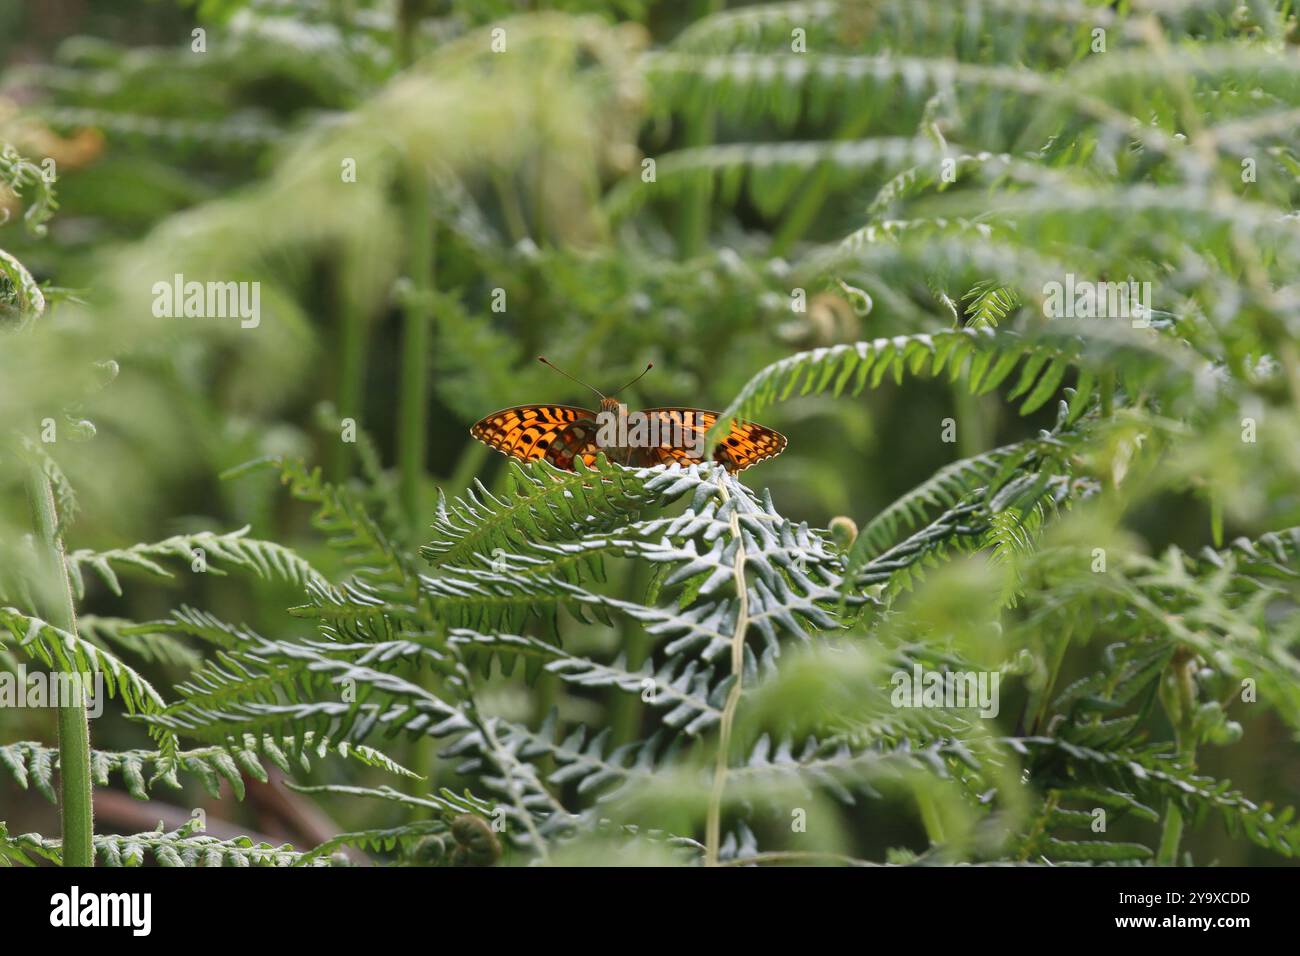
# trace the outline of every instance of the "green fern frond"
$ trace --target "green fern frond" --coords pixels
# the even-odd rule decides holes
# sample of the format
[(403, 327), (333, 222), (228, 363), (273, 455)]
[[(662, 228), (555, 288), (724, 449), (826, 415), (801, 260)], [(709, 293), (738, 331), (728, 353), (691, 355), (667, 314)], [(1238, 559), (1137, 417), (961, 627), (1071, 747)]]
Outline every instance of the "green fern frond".
[(788, 48), (793, 26), (807, 30), (810, 49), (835, 50), (854, 47), (865, 41), (884, 44), (881, 34), (897, 45), (901, 33), (912, 43), (927, 43), (940, 49), (969, 38), (992, 33), (1002, 42), (1023, 45), (1033, 42), (1036, 28), (1046, 36), (1070, 26), (1104, 26), (1114, 30), (1124, 26), (1114, 11), (1068, 0), (972, 0), (957, 18), (944, 0), (880, 0), (866, 7), (844, 0), (794, 0), (721, 11), (696, 21), (677, 38), (672, 47), (683, 52), (714, 53), (743, 49), (757, 52)]
[(1045, 786), (1073, 786), (1080, 783), (1105, 785), (1152, 800), (1173, 800), (1193, 816), (1211, 812), (1220, 816), (1231, 833), (1242, 835), (1256, 844), (1289, 857), (1300, 853), (1300, 821), (1296, 821), (1294, 808), (1288, 807), (1274, 815), (1271, 804), (1257, 805), (1238, 791), (1231, 790), (1229, 782), (1197, 775), (1171, 757), (1152, 749), (1111, 752), (1081, 746), (1052, 737), (1011, 738), (1003, 741), (1017, 753), (1034, 756), (1030, 766), (1031, 777)]
[(439, 793), (417, 796), (401, 793), (388, 786), (376, 789), (341, 785), (304, 786), (289, 784), (292, 789), (305, 794), (327, 793), (386, 800), (434, 814), (433, 820), (417, 820), (397, 826), (342, 833), (321, 844), (302, 857), (296, 865), (309, 865), (315, 860), (344, 846), (354, 846), (387, 853), (401, 849), (409, 852), (413, 863), (455, 863), (458, 858), (472, 858), (477, 844), (488, 843), (487, 854), (493, 862), (500, 849), (491, 835), (495, 806), (466, 792), (460, 795), (444, 787)]
[(148, 714), (161, 712), (164, 707), (162, 698), (147, 681), (131, 668), (109, 652), (80, 637), (57, 628), (45, 621), (25, 614), (12, 607), (0, 608), (0, 624), (8, 633), (12, 645), (46, 666), (65, 674), (102, 675), (108, 694), (121, 700), (130, 713)]
[[(288, 748), (292, 758), (271, 737), (255, 738), (247, 734), (237, 746), (207, 747), (180, 751), (172, 757), (150, 750), (111, 751), (91, 750), (91, 776), (97, 786), (108, 787), (113, 776), (120, 777), (130, 795), (139, 800), (149, 800), (149, 792), (158, 782), (179, 790), (181, 773), (195, 777), (212, 797), (220, 797), (222, 780), (229, 784), (237, 799), (245, 798), (244, 774), (264, 783), (269, 779), (264, 765), (267, 760), (289, 775), (311, 771), (311, 754), (321, 759), (330, 752), (411, 779), (417, 775), (373, 748), (318, 739), (308, 733), (300, 746), (292, 743)], [(0, 746), (0, 765), (7, 769), (22, 790), (32, 786), (52, 803), (56, 801), (53, 776), (58, 768), (58, 750), (29, 740)]]
[(85, 639), (104, 649), (111, 644), (126, 650), (148, 663), (157, 663), (192, 670), (201, 665), (203, 656), (174, 635), (149, 630), (130, 620), (89, 615), (81, 615), (77, 621), (78, 632)]
[[(347, 785), (308, 785), (288, 784), (295, 791), (303, 793), (325, 793), (344, 794), (388, 801), (432, 811), (447, 821), (458, 815), (470, 813), (490, 819), (496, 806), (490, 802), (480, 799), (467, 792), (459, 794), (447, 788), (443, 788), (437, 793), (414, 795), (398, 791), (390, 787), (370, 788)], [(319, 848), (312, 853), (321, 852)]]
[(777, 216), (797, 195), (808, 171), (817, 170), (825, 176), (825, 188), (837, 189), (859, 181), (877, 169), (893, 169), (905, 164), (937, 163), (938, 153), (928, 141), (898, 138), (876, 138), (857, 141), (762, 143), (739, 143), (682, 149), (657, 157), (654, 181), (646, 184), (639, 176), (626, 180), (606, 198), (606, 210), (614, 219), (630, 215), (652, 198), (663, 201), (678, 199), (689, 191), (700, 189), (715, 190), (724, 204), (734, 205), (743, 194), (765, 216)]
[(256, 116), (249, 115), (223, 121), (174, 117), (163, 118), (113, 110), (68, 106), (46, 106), (34, 111), (41, 119), (57, 129), (73, 130), (91, 128), (103, 130), (107, 134), (135, 144), (173, 147), (194, 144), (206, 144), (210, 147), (243, 151), (259, 151), (284, 139), (284, 131)]
[(844, 579), (858, 589), (885, 586), (891, 594), (907, 589), (926, 566), (934, 566), (948, 553), (961, 554), (977, 549), (987, 531), (987, 523), (979, 505), (974, 502), (963, 502), (947, 510), (925, 526), (894, 546), (874, 556), (861, 560)]
[[(907, 167), (892, 177), (880, 187), (868, 208), (868, 213), (874, 216), (883, 214), (893, 206), (931, 189), (942, 190), (950, 184), (944, 181), (942, 164), (930, 162)], [(1036, 174), (1039, 167), (1017, 161), (1010, 154), (983, 152), (972, 154), (955, 154), (946, 157), (951, 163), (953, 181), (965, 181), (976, 176), (985, 179), (991, 179), (1013, 168), (1022, 175), (1029, 176)]]
[[(247, 537), (249, 526), (223, 534), (204, 532), (175, 536), (159, 542), (101, 552), (82, 549), (67, 555), (68, 570), (79, 600), (85, 596), (84, 567), (92, 568), (115, 595), (121, 596), (122, 589), (113, 565), (135, 568), (159, 577), (173, 576), (157, 559), (176, 558), (189, 564), (202, 559), (202, 571), (218, 575), (227, 573), (220, 566), (222, 562), (254, 572), (259, 578), (284, 580), (302, 589), (312, 582), (323, 580), (322, 576), (294, 551), (277, 543)], [(209, 558), (217, 563), (208, 565)]]
[(1189, 559), (1213, 568), (1226, 568), (1230, 559), (1236, 572), (1287, 580), (1300, 577), (1300, 527), (1293, 527), (1263, 534), (1256, 538), (1239, 537), (1230, 542), (1227, 548), (1217, 550), (1206, 546)]
[[(350, 491), (327, 482), (319, 468), (308, 469), (303, 461), (271, 458), (253, 461), (223, 473), (223, 477), (232, 477), (257, 468), (270, 467), (276, 470), (294, 498), (314, 505), (313, 526), (326, 536), (332, 548), (340, 552), (353, 574), (387, 590), (405, 594), (412, 577), (406, 559), (371, 518), (364, 506)], [(316, 574), (307, 584), (320, 586), (325, 580)]]
[(825, 791), (847, 805), (855, 804), (855, 793), (873, 799), (881, 799), (879, 787), (888, 782), (898, 782), (910, 774), (921, 774), (946, 779), (951, 775), (950, 761), (974, 761), (970, 751), (959, 741), (935, 741), (923, 747), (913, 747), (908, 741), (896, 747), (874, 746), (855, 748), (843, 741), (822, 741), (812, 736), (798, 744), (789, 740), (774, 740), (764, 733), (754, 744), (743, 764), (733, 768), (729, 775), (740, 790), (756, 799), (769, 789), (784, 791), (792, 786), (796, 792), (811, 796), (815, 791)]
[[(1276, 626), (1267, 623), (1269, 613), (1288, 613), (1284, 604), (1269, 609), (1280, 597), (1274, 588), (1261, 588), (1256, 580), (1237, 573), (1232, 550), (1217, 552), (1219, 563), (1194, 559), (1174, 547), (1159, 558), (1123, 554), (1102, 574), (1089, 573), (1092, 554), (1082, 551), (1063, 563), (1061, 553), (1043, 555), (1047, 563), (1059, 566), (1049, 573), (1050, 590), (1035, 596), (1034, 607), (1022, 626), (1048, 634), (1068, 623), (1071, 634), (1083, 641), (1095, 630), (1111, 627), (1133, 634), (1135, 627), (1153, 644), (1145, 650), (1152, 654), (1167, 654), (1180, 647), (1193, 650), (1217, 672), (1237, 681), (1244, 679), (1259, 681), (1262, 700), (1291, 726), (1300, 726), (1300, 666), (1285, 643), (1269, 637)], [(1091, 695), (1105, 675), (1093, 674), (1087, 693)], [(1061, 707), (1072, 698), (1062, 697)]]
[(1030, 844), (1023, 852), (1048, 863), (1111, 863), (1130, 862), (1146, 860), (1154, 856), (1154, 852), (1146, 845), (1132, 842), (1065, 840), (1054, 837), (1049, 837)]
[[(1149, 823), (1158, 823), (1161, 815), (1154, 809), (1136, 799), (1133, 794), (1110, 787), (1098, 786), (1077, 786), (1063, 789), (1059, 791), (1063, 799), (1093, 807), (1101, 807), (1115, 811), (1117, 816), (1130, 814)], [(1091, 824), (1091, 814), (1089, 814), (1089, 827)]]
[[(435, 726), (461, 726), (465, 719), (459, 710), (420, 686), (392, 674), (350, 661), (367, 650), (381, 656), (385, 648), (342, 647), (325, 643), (292, 644), (266, 641), (238, 651), (218, 653), (217, 659), (178, 687), (182, 700), (144, 718), (150, 724), (181, 735), (219, 742), (237, 742), (245, 735), (278, 737), (283, 747), (295, 748), (294, 727), (336, 743), (357, 744), (374, 731), (418, 733)], [(410, 659), (440, 661), (435, 652), (411, 642), (401, 642), (399, 649)], [(299, 701), (304, 690), (328, 699), (311, 702)], [(355, 700), (342, 700), (346, 689), (355, 687)], [(383, 706), (369, 701), (371, 697), (391, 702)], [(288, 703), (281, 702), (281, 692), (288, 692)]]
[[(561, 740), (556, 740), (558, 717), (553, 711), (536, 731), (495, 719), (491, 724), (491, 731), (500, 748), (532, 763), (542, 756), (555, 760), (555, 769), (546, 776), (546, 781), (557, 786), (573, 786), (580, 795), (589, 795), (601, 800), (611, 799), (634, 778), (648, 776), (659, 764), (667, 764), (683, 747), (683, 738), (657, 733), (644, 740), (616, 746), (609, 745), (609, 729), (593, 734), (580, 725)], [(467, 748), (480, 746), (480, 742), (471, 736), (446, 751), (454, 757)], [(543, 812), (549, 808), (546, 802), (533, 797), (524, 804)], [(525, 771), (524, 780), (534, 788), (540, 788), (540, 782)]]
[(1095, 334), (1075, 338), (1063, 327), (1058, 331), (1045, 330), (1028, 336), (1006, 330), (964, 329), (879, 339), (800, 352), (766, 367), (750, 379), (708, 432), (712, 442), (738, 418), (753, 419), (775, 402), (826, 392), (839, 396), (852, 384), (851, 394), (856, 395), (869, 385), (875, 388), (888, 373), (899, 383), (905, 374), (935, 377), (946, 371), (953, 382), (965, 375), (965, 384), (972, 394), (985, 394), (1009, 379), (1016, 367), (1021, 370), (1007, 398), (1024, 398), (1019, 412), (1030, 414), (1053, 397), (1063, 381), (1067, 368), (1082, 366), (1097, 368), (1113, 362), (1112, 368), (1150, 371), (1150, 364), (1125, 351), (1123, 339), (1109, 342)]
[(933, 476), (909, 491), (874, 516), (859, 534), (851, 551), (850, 566), (855, 560), (876, 555), (894, 542), (899, 531), (913, 528), (933, 507), (953, 507), (963, 497), (980, 487), (999, 486), (995, 478), (1003, 473), (1008, 465), (1020, 462), (1033, 452), (1037, 440), (1031, 439), (1003, 446), (947, 465), (935, 472)]
[(668, 486), (662, 474), (621, 468), (602, 459), (590, 467), (575, 461), (575, 472), (562, 471), (540, 461), (523, 464), (512, 461), (504, 495), (494, 495), (480, 484), (463, 498), (450, 500), (440, 496), (432, 540), (419, 551), (434, 566), (471, 564), (471, 555), (488, 555), (498, 548), (507, 553), (527, 542), (545, 542), (572, 538), (584, 532), (616, 526), (659, 497), (654, 491), (661, 489), (664, 497), (684, 491)]
[(906, 101), (920, 102), (937, 88), (947, 88), (958, 82), (967, 87), (1000, 90), (1028, 97), (1046, 97), (1057, 93), (1058, 87), (1037, 73), (996, 66), (958, 62), (946, 57), (927, 58), (890, 55), (860, 55), (822, 54), (816, 57), (793, 55), (781, 55), (739, 52), (702, 55), (674, 52), (654, 53), (645, 66), (658, 95), (666, 101), (689, 102), (709, 89), (729, 88), (739, 94), (723, 99), (726, 115), (738, 118), (776, 118), (789, 123), (802, 114), (801, 98), (810, 92), (823, 103), (834, 95), (849, 97), (893, 90)]
[(11, 290), (0, 302), (0, 318), (12, 313), (19, 317), (19, 324), (23, 324), (44, 313), (46, 306), (45, 297), (39, 285), (26, 268), (17, 258), (0, 248), (0, 276), (6, 280), (6, 288)]
[(1042, 504), (1038, 503), (1026, 511), (1016, 507), (1007, 507), (993, 512), (990, 516), (986, 543), (991, 549), (990, 559), (995, 564), (1003, 566), (1005, 577), (1002, 599), (1004, 604), (1014, 607), (1023, 588), (1021, 557), (1033, 551), (1045, 517)]
[(229, 649), (260, 640), (259, 635), (244, 626), (238, 626), (222, 621), (211, 614), (184, 605), (166, 617), (157, 621), (123, 625), (122, 630), (127, 638), (136, 636), (147, 637), (181, 634), (198, 638), (216, 647)]
[[(247, 837), (223, 840), (196, 833), (197, 821), (170, 831), (159, 830), (131, 835), (97, 835), (93, 838), (96, 865), (111, 867), (138, 867), (149, 861), (163, 867), (244, 867), (255, 866), (288, 867), (298, 862), (304, 855), (288, 844), (276, 846), (266, 843), (255, 843)], [(29, 865), (38, 859), (61, 865), (62, 855), (61, 841), (30, 834), (10, 836), (0, 823), (0, 860)], [(328, 860), (319, 860), (311, 865), (330, 865)]]
[[(4, 143), (0, 149), (0, 184), (15, 197), (22, 198), (25, 194), (30, 198), (25, 203), (24, 219), (27, 229), (35, 236), (44, 236), (47, 222), (58, 208), (52, 181), (42, 166), (25, 158), (10, 144)], [(16, 260), (0, 251), (0, 272), (10, 279), (21, 300), (27, 299), (26, 309), (38, 315), (43, 311), (43, 302), (39, 297), (39, 290), (34, 298), (27, 283), (15, 280), (16, 276), (11, 270), (15, 267), (25, 273)]]
[(1012, 312), (1021, 305), (1021, 299), (1015, 289), (1000, 285), (994, 280), (987, 280), (972, 287), (963, 297), (963, 301), (969, 300), (966, 309), (966, 324), (971, 327), (996, 327), (1003, 323)]
[(732, 679), (713, 682), (711, 668), (700, 668), (697, 661), (689, 660), (680, 666), (678, 661), (669, 658), (657, 671), (649, 661), (636, 671), (629, 670), (621, 658), (606, 664), (566, 652), (558, 646), (536, 638), (509, 634), (480, 634), (473, 631), (457, 630), (450, 633), (450, 644), (464, 651), (467, 664), (473, 666), (476, 651), (481, 653), (484, 667), (489, 667), (494, 654), (522, 656), (539, 662), (535, 669), (558, 675), (562, 680), (584, 687), (610, 687), (638, 696), (649, 705), (669, 709), (662, 719), (666, 725), (682, 729), (683, 733), (694, 735), (714, 725), (721, 719), (722, 707)]

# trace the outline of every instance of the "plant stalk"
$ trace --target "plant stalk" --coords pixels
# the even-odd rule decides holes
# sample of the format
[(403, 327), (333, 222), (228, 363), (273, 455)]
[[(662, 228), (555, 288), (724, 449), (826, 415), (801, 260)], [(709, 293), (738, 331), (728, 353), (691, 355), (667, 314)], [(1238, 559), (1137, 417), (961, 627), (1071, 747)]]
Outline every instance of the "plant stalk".
[[(90, 767), (89, 726), (84, 697), (57, 708), (58, 743), (60, 755), (60, 806), (62, 830), (62, 859), (64, 867), (90, 867), (94, 865), (92, 790)], [(41, 609), (51, 624), (71, 634), (77, 633), (75, 610), (58, 521), (55, 499), (49, 478), (38, 463), (30, 466), (28, 481), (38, 542), (46, 566), (56, 587), (46, 600), (50, 607)]]
[[(1185, 760), (1189, 769), (1194, 767), (1198, 740), (1194, 731), (1196, 696), (1194, 680), (1195, 655), (1180, 648), (1176, 654), (1172, 666), (1175, 687), (1164, 701), (1174, 727), (1176, 747), (1179, 756)], [(1156, 865), (1175, 866), (1184, 824), (1180, 806), (1172, 798), (1167, 803), (1156, 860)]]
[[(739, 525), (739, 511), (732, 511), (729, 531), (738, 544), (734, 562), (734, 579), (738, 600), (737, 618), (731, 641), (731, 666), (734, 682), (727, 695), (722, 714), (712, 790), (707, 810), (705, 850), (705, 866), (717, 866), (721, 841), (721, 811), (728, 770), (732, 732), (735, 717), (742, 693), (745, 638), (749, 624), (748, 609), (748, 592), (745, 574), (746, 553)], [(720, 482), (724, 502), (729, 498), (723, 477)]]
[(1100, 388), (1101, 414), (1108, 419), (1114, 415), (1114, 400), (1116, 385), (1116, 376), (1114, 371), (1107, 370), (1101, 375)]
[[(709, 229), (713, 189), (710, 173), (683, 189), (683, 197), (677, 223), (677, 240), (681, 259), (689, 259), (701, 254), (706, 246)], [(684, 145), (688, 148), (704, 147), (712, 142), (714, 135), (714, 119), (711, 111), (705, 111), (687, 118), (684, 135)]]
[[(404, 306), (403, 351), (399, 384), (397, 446), (400, 496), (410, 531), (419, 526), (428, 431), (428, 392), (427, 365), (430, 351), (434, 260), (434, 222), (431, 187), (427, 171), (413, 158), (405, 183), (405, 222), (408, 278), (412, 286)], [(396, 60), (401, 69), (410, 68), (416, 57), (416, 36), (423, 6), (420, 0), (400, 0), (394, 39)]]
[[(359, 254), (343, 252), (336, 263), (336, 293), (338, 305), (336, 407), (340, 419), (351, 418), (358, 422), (363, 422), (369, 330), (365, 306), (352, 294), (351, 271), (361, 267)], [(330, 474), (332, 482), (341, 483), (349, 476), (354, 457), (351, 445), (339, 439), (336, 433), (330, 459)]]

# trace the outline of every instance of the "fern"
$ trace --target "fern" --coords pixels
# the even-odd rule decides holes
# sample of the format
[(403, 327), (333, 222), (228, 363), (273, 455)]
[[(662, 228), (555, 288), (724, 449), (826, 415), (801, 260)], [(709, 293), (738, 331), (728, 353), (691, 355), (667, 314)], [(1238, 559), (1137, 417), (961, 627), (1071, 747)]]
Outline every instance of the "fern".
[(653, 489), (648, 487), (655, 476), (635, 476), (599, 460), (592, 470), (581, 464), (571, 476), (539, 462), (524, 466), (513, 463), (505, 494), (499, 498), (481, 487), (450, 503), (441, 497), (434, 525), (434, 541), (422, 547), (421, 555), (436, 565), (458, 565), (472, 555), (490, 554), (498, 548), (505, 551), (525, 542), (544, 542), (568, 530), (575, 523), (590, 523), (597, 530), (602, 520), (612, 524), (634, 512), (639, 500), (651, 501), (655, 489), (681, 493), (660, 479)]
[(57, 628), (45, 621), (22, 613), (14, 607), (0, 608), (0, 623), (8, 633), (10, 643), (29, 657), (63, 673), (83, 675), (85, 679), (93, 675), (102, 676), (107, 693), (121, 700), (129, 713), (152, 713), (161, 711), (164, 706), (163, 699), (153, 687), (133, 669), (108, 652), (78, 636)]
[(973, 287), (962, 299), (970, 300), (966, 308), (966, 325), (974, 327), (996, 327), (1007, 319), (1008, 315), (1021, 304), (1016, 290), (1003, 287), (991, 280)]
[(116, 618), (105, 618), (93, 615), (83, 615), (78, 621), (78, 634), (104, 650), (113, 645), (129, 652), (135, 657), (145, 662), (166, 664), (192, 671), (202, 663), (202, 655), (175, 635), (155, 633), (128, 619)]
[[(238, 799), (243, 799), (245, 792), (244, 774), (265, 783), (269, 780), (264, 763), (268, 760), (286, 773), (308, 772), (311, 768), (310, 754), (322, 757), (332, 750), (368, 766), (378, 767), (401, 776), (414, 777), (413, 773), (372, 748), (335, 745), (323, 738), (318, 742), (308, 735), (300, 747), (290, 745), (291, 758), (272, 738), (256, 739), (247, 735), (236, 748), (210, 747), (181, 751), (168, 761), (157, 750), (92, 751), (91, 764), (96, 786), (109, 787), (112, 777), (120, 777), (128, 792), (136, 799), (147, 800), (154, 785), (159, 782), (180, 789), (180, 772), (195, 777), (212, 797), (220, 796), (222, 780), (228, 783)], [(55, 802), (53, 775), (58, 769), (58, 751), (35, 742), (24, 741), (0, 747), (0, 764), (6, 768), (21, 789), (33, 787), (51, 802)]]
[[(262, 578), (282, 580), (301, 588), (312, 582), (322, 580), (321, 576), (293, 551), (277, 543), (246, 538), (249, 527), (223, 535), (206, 532), (171, 537), (160, 542), (101, 552), (79, 550), (68, 554), (68, 567), (78, 598), (85, 598), (84, 568), (92, 568), (114, 594), (121, 596), (123, 590), (113, 566), (127, 566), (161, 577), (172, 577), (171, 572), (158, 562), (158, 558), (175, 557), (193, 564), (201, 562), (197, 570), (225, 574), (220, 565), (226, 563), (249, 570)], [(210, 556), (216, 563), (210, 567), (206, 564)]]
[(565, 652), (562, 648), (536, 638), (505, 634), (482, 634), (472, 631), (452, 631), (449, 642), (462, 649), (467, 662), (472, 665), (476, 652), (483, 654), (485, 666), (490, 665), (493, 653), (542, 660), (542, 669), (578, 686), (599, 688), (607, 687), (639, 695), (654, 706), (669, 708), (662, 721), (670, 727), (680, 727), (685, 734), (695, 734), (715, 724), (721, 717), (723, 704), (731, 680), (712, 681), (712, 668), (700, 668), (694, 659), (681, 664), (671, 660), (655, 671), (648, 662), (634, 672), (620, 659), (606, 665)]
[[(1070, 367), (1084, 365), (1095, 369), (1107, 365), (1122, 374), (1126, 368), (1143, 379), (1150, 375), (1150, 364), (1129, 349), (1144, 350), (1138, 343), (1105, 343), (1094, 336), (1075, 338), (1066, 333), (1041, 333), (1031, 338), (1012, 333), (963, 329), (830, 347), (792, 355), (755, 375), (721, 414), (709, 434), (720, 434), (735, 418), (752, 418), (774, 403), (826, 391), (839, 396), (852, 384), (852, 396), (879, 384), (887, 373), (900, 383), (905, 374), (937, 376), (946, 370), (950, 380), (962, 379), (973, 394), (986, 394), (1010, 379), (1019, 367), (1007, 399), (1023, 398), (1019, 413), (1029, 414), (1053, 398)], [(1080, 412), (1092, 394), (1096, 379), (1089, 375), (1088, 386), (1077, 390), (1071, 406)], [(1168, 371), (1175, 376), (1188, 374), (1187, 365), (1176, 364)]]
[(295, 865), (309, 865), (344, 846), (352, 846), (390, 852), (399, 848), (406, 850), (417, 864), (471, 862), (481, 865), (495, 863), (500, 855), (500, 847), (488, 822), (492, 816), (492, 806), (467, 794), (459, 795), (445, 789), (440, 793), (416, 797), (400, 793), (390, 788), (374, 789), (334, 785), (315, 787), (294, 786), (295, 790), (308, 794), (326, 793), (389, 800), (436, 813), (435, 820), (409, 822), (400, 826), (339, 834), (301, 857)]
[[(187, 824), (182, 828), (170, 831), (159, 830), (127, 836), (108, 835), (95, 837), (95, 860), (98, 865), (110, 867), (138, 867), (149, 861), (163, 867), (285, 867), (299, 864), (304, 855), (287, 844), (276, 847), (267, 843), (254, 843), (247, 836), (225, 841), (195, 833), (193, 824)], [(26, 834), (10, 837), (0, 825), (0, 857), (9, 863), (32, 864), (38, 859), (58, 864), (63, 860), (60, 841), (43, 838), (36, 834)], [(327, 860), (315, 860), (303, 865), (330, 865)]]
[(1228, 782), (1196, 775), (1167, 756), (1148, 750), (1105, 752), (1049, 738), (1026, 738), (1008, 742), (1019, 753), (1034, 753), (1044, 786), (1053, 781), (1105, 786), (1113, 792), (1154, 799), (1173, 799), (1193, 813), (1216, 813), (1232, 831), (1287, 857), (1300, 852), (1300, 826), (1292, 822), (1295, 810), (1288, 808), (1274, 816), (1269, 805), (1259, 806), (1231, 788)]

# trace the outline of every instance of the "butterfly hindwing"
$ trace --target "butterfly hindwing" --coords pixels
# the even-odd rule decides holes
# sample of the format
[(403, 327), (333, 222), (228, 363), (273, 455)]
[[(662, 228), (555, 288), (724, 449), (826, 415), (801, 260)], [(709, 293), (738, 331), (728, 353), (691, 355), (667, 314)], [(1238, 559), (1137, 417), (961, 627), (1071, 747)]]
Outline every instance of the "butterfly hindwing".
[[(703, 447), (704, 435), (717, 420), (719, 414), (708, 410), (689, 408), (666, 407), (643, 410), (645, 415), (658, 417), (662, 423), (670, 426), (669, 434), (695, 437), (687, 442), (661, 442), (658, 446), (635, 450), (632, 460), (633, 464), (650, 466), (675, 463), (689, 464), (701, 461), (697, 450)], [(719, 440), (712, 458), (734, 473), (780, 453), (786, 447), (786, 438), (779, 433), (756, 423), (734, 420), (726, 436)]]
[(602, 449), (597, 442), (598, 427), (595, 419), (578, 419), (558, 434), (547, 451), (545, 457), (555, 467), (572, 471), (575, 459), (581, 458), (586, 466), (590, 466), (594, 464), (599, 454), (608, 449)]
[(573, 458), (590, 443), (594, 444), (596, 428), (595, 413), (587, 409), (562, 405), (524, 405), (503, 409), (480, 420), (470, 430), (473, 437), (506, 455), (525, 461), (546, 458), (558, 467), (571, 469)]
[(727, 436), (720, 440), (713, 456), (733, 471), (740, 471), (758, 462), (774, 457), (783, 451), (787, 442), (785, 436), (771, 429), (756, 423), (744, 421), (733, 421)]

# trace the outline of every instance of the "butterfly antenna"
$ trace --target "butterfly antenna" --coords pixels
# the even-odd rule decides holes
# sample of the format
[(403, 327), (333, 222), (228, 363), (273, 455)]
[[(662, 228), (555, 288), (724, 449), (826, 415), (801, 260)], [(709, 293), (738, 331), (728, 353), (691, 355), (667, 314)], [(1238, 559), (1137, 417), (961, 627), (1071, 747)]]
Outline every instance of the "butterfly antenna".
[(623, 391), (638, 381), (653, 368), (653, 364), (651, 361), (642, 372), (631, 381), (626, 384), (613, 393), (614, 397)]
[(557, 367), (543, 356), (539, 356), (539, 361), (565, 377), (591, 390), (603, 399), (606, 397), (597, 389)]

